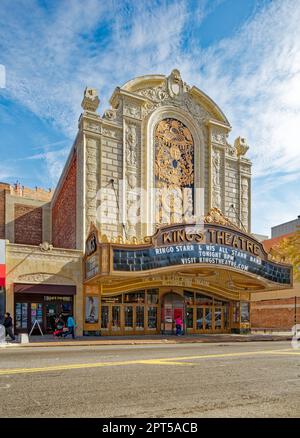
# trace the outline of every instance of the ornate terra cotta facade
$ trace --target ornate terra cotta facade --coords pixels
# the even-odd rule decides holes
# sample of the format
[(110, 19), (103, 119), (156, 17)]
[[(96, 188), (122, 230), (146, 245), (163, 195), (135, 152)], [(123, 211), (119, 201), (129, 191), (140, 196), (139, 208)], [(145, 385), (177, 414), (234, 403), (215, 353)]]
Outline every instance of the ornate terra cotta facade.
[[(32, 231), (19, 234), (21, 241), (15, 242), (13, 210), (17, 200), (7, 197), (5, 216), (12, 218), (5, 226), (4, 234), (7, 240), (8, 292), (7, 302), (10, 313), (22, 310), (25, 302), (34, 309), (46, 309), (43, 317), (49, 329), (49, 312), (56, 308), (55, 294), (60, 296), (59, 306), (74, 311), (78, 324), (78, 333), (124, 334), (173, 333), (175, 318), (181, 318), (186, 333), (208, 333), (250, 329), (249, 306), (251, 293), (282, 289), (291, 286), (291, 271), (289, 266), (273, 263), (258, 241), (251, 234), (251, 162), (244, 156), (249, 148), (245, 139), (238, 137), (231, 146), (227, 140), (231, 127), (221, 109), (202, 91), (183, 82), (178, 70), (173, 70), (169, 76), (153, 75), (138, 77), (115, 89), (110, 100), (110, 106), (101, 117), (97, 112), (100, 101), (96, 89), (86, 87), (82, 104), (83, 111), (79, 120), (78, 133), (55, 191), (47, 201), (23, 201), (40, 209), (30, 213), (39, 225), (39, 234), (34, 233), (35, 241), (22, 242), (23, 234), (32, 237)], [(44, 293), (37, 303), (31, 301), (39, 283), (44, 285)], [(21, 222), (26, 229), (26, 219)]]
[[(77, 232), (76, 247), (82, 249), (91, 223), (95, 223), (101, 234), (110, 240), (122, 237), (123, 241), (141, 240), (144, 236), (154, 234), (157, 223), (179, 221), (175, 216), (179, 202), (190, 219), (197, 220), (213, 207), (220, 209), (233, 223), (250, 233), (251, 189), (251, 162), (245, 157), (248, 147), (244, 138), (237, 138), (233, 145), (228, 144), (227, 137), (231, 127), (226, 117), (217, 105), (198, 88), (189, 86), (183, 82), (177, 69), (168, 77), (157, 75), (139, 77), (116, 89), (110, 101), (111, 106), (101, 118), (96, 112), (99, 102), (95, 89), (86, 89), (82, 105), (84, 110), (79, 123), (79, 132), (75, 145), (77, 151), (78, 169), (77, 181), (79, 189), (77, 211)], [(187, 188), (185, 200), (175, 196), (165, 199), (164, 194), (155, 196), (154, 188), (173, 187), (173, 192), (179, 193), (178, 189)], [(171, 211), (169, 220), (163, 220), (161, 208), (169, 213), (172, 202), (175, 208)], [(172, 169), (168, 174), (169, 165)]]

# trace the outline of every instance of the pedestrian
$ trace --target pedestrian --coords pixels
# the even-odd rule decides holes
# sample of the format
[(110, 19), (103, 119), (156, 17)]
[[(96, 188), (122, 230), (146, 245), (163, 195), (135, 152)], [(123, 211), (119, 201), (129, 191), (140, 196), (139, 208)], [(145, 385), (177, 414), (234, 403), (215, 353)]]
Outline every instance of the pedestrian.
[(180, 316), (177, 316), (175, 320), (176, 330), (176, 336), (180, 336), (182, 333), (182, 320)]
[(6, 337), (8, 334), (13, 341), (16, 339), (15, 338), (13, 331), (13, 322), (9, 312), (7, 312), (6, 314), (5, 312), (5, 317), (3, 325), (4, 325), (5, 329)]
[(73, 317), (71, 313), (68, 317), (67, 322), (67, 326), (68, 330), (64, 335), (64, 337), (69, 336), (67, 335), (71, 334), (73, 339), (75, 339), (75, 329), (76, 325)]
[(61, 313), (58, 318), (57, 317), (55, 321), (56, 327), (56, 328), (54, 332), (53, 333), (54, 336), (58, 337), (62, 337), (64, 332), (65, 325), (65, 321), (64, 321)]

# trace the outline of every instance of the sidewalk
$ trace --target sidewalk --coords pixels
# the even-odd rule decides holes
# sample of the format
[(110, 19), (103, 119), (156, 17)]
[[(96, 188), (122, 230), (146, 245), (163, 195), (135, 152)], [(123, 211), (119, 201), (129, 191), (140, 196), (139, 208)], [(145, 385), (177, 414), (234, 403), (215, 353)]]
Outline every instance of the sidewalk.
[(249, 334), (245, 335), (233, 334), (212, 334), (190, 335), (177, 336), (171, 335), (151, 335), (129, 336), (107, 336), (103, 337), (99, 336), (86, 336), (78, 337), (74, 340), (70, 338), (58, 339), (50, 335), (40, 336), (30, 336), (30, 343), (24, 344), (16, 342), (8, 344), (11, 347), (15, 346), (22, 347), (46, 347), (69, 346), (85, 346), (118, 345), (136, 345), (159, 344), (199, 343), (213, 343), (236, 342), (249, 342), (272, 341), (290, 341), (292, 337), (290, 333), (284, 332), (283, 333), (269, 334)]

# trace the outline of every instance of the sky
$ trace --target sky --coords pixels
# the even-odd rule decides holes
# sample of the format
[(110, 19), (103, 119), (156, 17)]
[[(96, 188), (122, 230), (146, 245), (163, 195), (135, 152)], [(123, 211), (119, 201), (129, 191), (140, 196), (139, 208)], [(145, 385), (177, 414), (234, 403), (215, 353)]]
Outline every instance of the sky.
[(231, 123), (230, 144), (238, 135), (246, 138), (250, 148), (247, 156), (252, 160), (252, 232), (270, 235), (270, 227), (296, 218), (300, 211), (300, 0), (84, 0), (0, 0), (0, 181), (13, 183), (17, 181), (26, 186), (55, 187), (76, 134), (83, 93), (86, 86), (94, 87), (100, 92), (100, 115), (109, 107), (109, 98), (116, 87), (137, 76), (148, 74), (169, 74), (175, 68), (179, 69), (184, 81), (201, 89), (217, 103)]

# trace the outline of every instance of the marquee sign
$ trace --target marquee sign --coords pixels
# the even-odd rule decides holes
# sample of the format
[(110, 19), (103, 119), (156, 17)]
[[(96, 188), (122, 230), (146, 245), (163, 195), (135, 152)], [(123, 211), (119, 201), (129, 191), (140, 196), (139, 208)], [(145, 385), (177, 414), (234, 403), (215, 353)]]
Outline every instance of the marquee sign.
[(133, 250), (123, 249), (114, 249), (113, 256), (113, 267), (115, 271), (132, 271), (136, 272), (180, 265), (193, 265), (210, 264), (215, 266), (219, 266), (235, 268), (242, 271), (252, 273), (271, 281), (282, 284), (290, 284), (291, 280), (291, 268), (275, 264), (275, 263), (263, 260), (244, 251), (239, 250), (222, 245), (198, 244), (184, 244), (146, 249)]
[(105, 272), (99, 268), (99, 274), (112, 275), (116, 273), (139, 274), (170, 267), (190, 266), (192, 268), (210, 265), (215, 268), (219, 267), (238, 270), (244, 273), (248, 273), (282, 286), (290, 286), (292, 282), (292, 266), (285, 264), (280, 264), (270, 260), (262, 244), (250, 235), (232, 226), (209, 223), (200, 226), (192, 225), (173, 225), (162, 227), (152, 236), (148, 238), (145, 244), (137, 245), (119, 244), (113, 243), (99, 244), (107, 247), (105, 258), (99, 264), (102, 268), (106, 266)]

